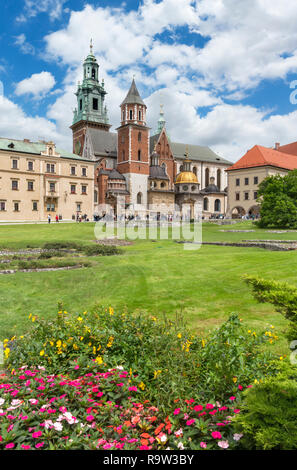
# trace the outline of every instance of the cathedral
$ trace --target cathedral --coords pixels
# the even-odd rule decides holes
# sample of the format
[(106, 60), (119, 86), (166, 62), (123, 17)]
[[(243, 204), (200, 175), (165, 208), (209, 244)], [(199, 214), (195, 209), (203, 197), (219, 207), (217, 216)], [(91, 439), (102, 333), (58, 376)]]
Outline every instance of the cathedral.
[(149, 216), (151, 206), (157, 207), (158, 216), (163, 213), (171, 216), (175, 206), (181, 209), (184, 204), (191, 206), (191, 218), (195, 218), (194, 209), (198, 204), (204, 218), (219, 217), (226, 213), (227, 201), (227, 168), (232, 164), (216, 154), (209, 147), (173, 142), (168, 136), (162, 104), (156, 131), (151, 134), (150, 129), (147, 125), (147, 107), (139, 93), (134, 78), (126, 97), (120, 105), (120, 125), (115, 132), (111, 132), (105, 98), (107, 94), (104, 81), (99, 79), (99, 66), (90, 44), (90, 52), (83, 64), (83, 78), (76, 91), (77, 103), (71, 127), (73, 135), (73, 152), (85, 159), (95, 163), (95, 176), (94, 205), (95, 215), (102, 215), (105, 206), (112, 207), (115, 213), (120, 202), (125, 211), (134, 215)]

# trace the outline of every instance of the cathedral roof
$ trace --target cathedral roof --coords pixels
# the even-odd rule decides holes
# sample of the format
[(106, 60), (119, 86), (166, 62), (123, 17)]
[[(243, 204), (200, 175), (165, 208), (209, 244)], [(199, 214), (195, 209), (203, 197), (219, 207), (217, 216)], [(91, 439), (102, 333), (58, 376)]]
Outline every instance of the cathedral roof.
[(115, 157), (117, 156), (117, 133), (114, 133), (99, 129), (89, 127), (88, 131), (91, 139), (95, 155)]
[(166, 173), (165, 169), (161, 166), (153, 165), (155, 166), (150, 166), (149, 172), (150, 170), (149, 176), (150, 178), (155, 179), (163, 179), (169, 180), (169, 178)]
[(134, 78), (133, 78), (131, 86), (126, 97), (122, 103), (121, 106), (125, 104), (138, 104), (146, 106), (141, 97), (136, 86)]
[(125, 180), (125, 177), (115, 169), (113, 169), (109, 174), (109, 179), (118, 179)]

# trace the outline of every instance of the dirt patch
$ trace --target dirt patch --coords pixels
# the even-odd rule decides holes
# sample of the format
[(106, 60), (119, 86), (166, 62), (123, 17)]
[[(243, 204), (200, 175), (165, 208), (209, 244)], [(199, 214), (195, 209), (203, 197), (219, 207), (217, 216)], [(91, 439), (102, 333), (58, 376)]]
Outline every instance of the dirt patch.
[(107, 239), (99, 240), (94, 240), (94, 242), (101, 245), (114, 246), (129, 246), (134, 244), (134, 242), (125, 240), (121, 240), (116, 238), (111, 238)]

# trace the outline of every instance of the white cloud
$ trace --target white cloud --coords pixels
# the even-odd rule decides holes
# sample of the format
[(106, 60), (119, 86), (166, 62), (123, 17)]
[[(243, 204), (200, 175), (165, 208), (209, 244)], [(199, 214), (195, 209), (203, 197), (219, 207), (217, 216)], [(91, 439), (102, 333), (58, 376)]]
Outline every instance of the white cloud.
[(33, 74), (29, 77), (16, 84), (15, 94), (18, 96), (25, 95), (33, 95), (34, 99), (39, 99), (43, 97), (54, 87), (55, 83), (55, 79), (53, 75), (49, 72), (44, 71), (39, 73)]
[(63, 10), (63, 6), (67, 0), (25, 0), (24, 12), (19, 15), (16, 19), (19, 23), (25, 22), (30, 18), (36, 17), (39, 13), (47, 13), (52, 21), (60, 18), (62, 14)]
[(17, 45), (24, 54), (29, 54), (33, 55), (35, 54), (35, 50), (34, 46), (27, 42), (26, 37), (24, 33), (23, 33), (18, 36), (15, 37), (15, 41), (14, 44)]

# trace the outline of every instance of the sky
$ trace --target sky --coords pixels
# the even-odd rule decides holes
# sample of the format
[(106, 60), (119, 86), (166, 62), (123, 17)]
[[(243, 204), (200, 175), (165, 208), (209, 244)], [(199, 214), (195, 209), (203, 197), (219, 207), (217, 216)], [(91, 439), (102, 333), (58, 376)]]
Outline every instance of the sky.
[(61, 149), (72, 150), (72, 134), (70, 128), (76, 103), (75, 93), (78, 81), (82, 81), (82, 62), (89, 52), (90, 39), (93, 39), (93, 50), (99, 64), (99, 76), (105, 80), (106, 100), (112, 132), (120, 123), (120, 103), (125, 98), (134, 75), (139, 92), (147, 105), (148, 124), (153, 134), (157, 126), (160, 104), (164, 105), (166, 128), (172, 141), (209, 146), (226, 160), (235, 161), (256, 144), (271, 147), (277, 142), (284, 144), (297, 140), (297, 76), (297, 0), (155, 0), (127, 1), (41, 0), (16, 0), (1, 3), (0, 30), (0, 137), (39, 140), (54, 140)]

